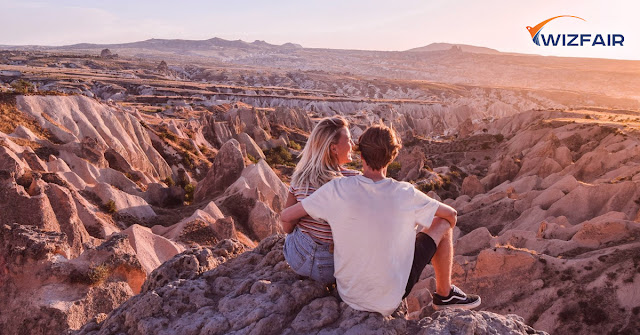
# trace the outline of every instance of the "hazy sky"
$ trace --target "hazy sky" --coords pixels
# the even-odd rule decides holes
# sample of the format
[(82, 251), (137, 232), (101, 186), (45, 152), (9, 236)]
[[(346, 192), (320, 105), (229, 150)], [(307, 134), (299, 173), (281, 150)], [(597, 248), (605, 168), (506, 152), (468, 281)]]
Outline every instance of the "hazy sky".
[[(460, 43), (494, 48), (502, 51), (564, 56), (611, 58), (640, 60), (640, 1), (626, 0), (595, 1), (591, 0), (552, 1), (442, 0), (376, 0), (272, 1), (214, 0), (153, 1), (119, 0), (96, 1), (90, 0), (24, 1), (0, 0), (0, 45), (64, 45), (84, 42), (95, 43), (117, 43), (138, 41), (151, 38), (208, 39), (214, 37), (252, 41), (259, 39), (275, 44), (290, 42), (301, 44), (305, 47), (379, 50), (405, 50), (437, 42)], [(586, 22), (570, 18), (560, 18), (548, 24), (542, 33), (624, 34), (624, 47), (547, 47), (534, 45), (525, 26), (534, 26), (540, 22), (557, 15), (572, 15), (584, 18)]]

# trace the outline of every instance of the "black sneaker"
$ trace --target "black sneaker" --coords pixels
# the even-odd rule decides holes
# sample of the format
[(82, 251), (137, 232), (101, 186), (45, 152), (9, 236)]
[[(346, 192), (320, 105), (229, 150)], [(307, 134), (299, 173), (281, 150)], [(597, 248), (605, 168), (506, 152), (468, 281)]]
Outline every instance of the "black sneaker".
[(441, 296), (436, 293), (433, 294), (433, 308), (437, 310), (448, 308), (453, 308), (472, 309), (479, 306), (481, 303), (481, 298), (477, 295), (466, 294), (460, 289), (452, 284), (451, 290), (448, 296), (446, 297)]

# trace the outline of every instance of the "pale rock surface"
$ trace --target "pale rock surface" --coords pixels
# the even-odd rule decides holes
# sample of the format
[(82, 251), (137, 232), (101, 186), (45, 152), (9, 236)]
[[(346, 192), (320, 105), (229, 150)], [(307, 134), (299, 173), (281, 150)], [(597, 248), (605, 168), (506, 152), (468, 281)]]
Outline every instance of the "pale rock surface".
[(163, 263), (184, 250), (183, 247), (161, 236), (154, 234), (151, 229), (135, 224), (121, 232), (127, 235), (130, 244), (136, 252), (136, 254), (142, 266), (147, 274), (151, 273), (152, 271)]
[(232, 185), (228, 187), (223, 196), (215, 202), (236, 218), (236, 223), (260, 241), (270, 235), (281, 231), (278, 213), (283, 209), (287, 194), (287, 188), (263, 159), (257, 163), (246, 167), (239, 178)]
[(32, 141), (36, 141), (41, 139), (33, 133), (30, 129), (22, 125), (20, 125), (16, 127), (14, 131), (10, 136), (15, 137), (26, 139)]
[(22, 96), (17, 99), (18, 109), (34, 117), (40, 125), (47, 129), (64, 143), (74, 142), (79, 143), (86, 137), (90, 138), (105, 146), (113, 149), (127, 159), (131, 166), (153, 178), (163, 179), (170, 174), (170, 168), (158, 152), (154, 149), (146, 129), (142, 127), (138, 119), (131, 113), (100, 103), (93, 99), (81, 96)]
[(557, 201), (561, 199), (565, 194), (561, 189), (551, 188), (544, 191), (539, 195), (532, 201), (530, 206), (534, 207), (538, 206), (545, 210), (547, 209)]
[(116, 212), (131, 215), (142, 220), (146, 220), (156, 216), (156, 214), (146, 201), (142, 198), (138, 196), (129, 194), (114, 188), (105, 183), (100, 183), (90, 189), (94, 193), (99, 197), (103, 204), (111, 201), (115, 202)]
[(401, 168), (398, 174), (397, 179), (402, 181), (417, 180), (420, 176), (422, 168), (423, 169), (426, 158), (424, 154), (421, 149), (416, 147), (410, 153), (406, 150), (401, 150), (396, 160), (398, 162), (401, 164)]
[(245, 146), (246, 151), (248, 155), (250, 155), (256, 159), (265, 159), (265, 156), (262, 150), (255, 142), (250, 136), (245, 133), (240, 133), (237, 135), (237, 139), (240, 144)]
[(513, 157), (505, 157), (493, 163), (490, 167), (487, 176), (481, 179), (481, 182), (485, 185), (486, 189), (491, 189), (507, 180), (513, 181), (516, 176), (520, 170), (520, 166), (516, 163)]
[[(13, 173), (6, 170), (0, 170), (0, 213), (0, 224), (10, 224), (16, 222), (37, 227), (45, 231), (60, 232), (60, 227), (55, 213), (49, 200), (44, 193), (44, 186), (47, 184), (40, 180), (35, 183), (40, 185), (38, 193), (32, 195), (28, 193), (22, 185), (16, 184), (16, 180)], [(28, 185), (33, 184), (30, 179)]]
[(292, 108), (276, 107), (274, 111), (266, 113), (266, 115), (270, 123), (273, 124), (285, 126), (289, 128), (296, 128), (302, 130), (306, 132), (311, 132), (313, 126), (311, 121), (305, 110), (298, 108)]
[(493, 237), (489, 231), (486, 227), (481, 227), (474, 230), (460, 238), (456, 242), (454, 246), (455, 254), (458, 255), (474, 254), (484, 249), (488, 248)]
[(484, 193), (484, 185), (480, 181), (475, 175), (470, 175), (463, 180), (461, 192), (462, 195), (467, 195), (472, 198), (479, 194)]
[[(264, 240), (253, 250), (233, 257), (238, 250), (237, 243), (225, 242), (208, 252), (199, 249), (181, 254), (165, 265), (157, 269), (141, 294), (125, 302), (104, 320), (94, 320), (85, 325), (77, 334), (139, 334), (158, 333), (164, 331), (183, 334), (348, 334), (448, 334), (461, 332), (471, 334), (544, 334), (524, 324), (522, 319), (516, 316), (504, 316), (491, 313), (454, 310), (437, 313), (420, 321), (410, 321), (398, 316), (385, 318), (379, 314), (353, 310), (344, 303), (339, 303), (337, 299), (316, 282), (302, 278), (291, 271), (282, 254), (283, 235), (276, 235)], [(226, 258), (232, 258), (220, 264)]]

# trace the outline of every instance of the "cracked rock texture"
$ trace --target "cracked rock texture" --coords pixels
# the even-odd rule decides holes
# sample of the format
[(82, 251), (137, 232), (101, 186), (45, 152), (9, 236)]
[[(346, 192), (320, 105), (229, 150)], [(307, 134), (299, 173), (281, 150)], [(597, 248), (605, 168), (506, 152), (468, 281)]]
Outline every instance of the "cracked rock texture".
[(243, 251), (242, 245), (232, 240), (223, 241), (213, 248), (199, 248), (190, 250), (178, 255), (155, 270), (144, 285), (142, 293), (125, 302), (104, 319), (95, 318), (74, 334), (306, 334), (545, 334), (526, 325), (521, 318), (515, 315), (499, 315), (494, 313), (457, 310), (441, 311), (420, 320), (408, 320), (403, 317), (405, 313), (402, 307), (392, 316), (386, 318), (379, 314), (354, 310), (322, 285), (296, 275), (285, 262), (282, 252), (284, 235), (275, 235), (265, 239), (253, 250), (238, 254)]

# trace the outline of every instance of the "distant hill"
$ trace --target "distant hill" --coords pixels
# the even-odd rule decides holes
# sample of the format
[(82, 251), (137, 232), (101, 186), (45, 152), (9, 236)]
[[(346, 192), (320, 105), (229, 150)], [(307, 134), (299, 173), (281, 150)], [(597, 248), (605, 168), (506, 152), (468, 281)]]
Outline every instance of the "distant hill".
[(63, 49), (67, 50), (74, 49), (86, 49), (109, 48), (119, 49), (123, 48), (161, 50), (209, 50), (219, 48), (259, 49), (292, 49), (303, 48), (299, 44), (287, 43), (280, 45), (270, 44), (264, 41), (257, 40), (253, 42), (247, 42), (240, 40), (227, 40), (215, 37), (210, 39), (204, 40), (165, 39), (151, 39), (143, 41), (117, 44), (95, 44), (85, 43), (56, 47), (54, 49)]
[(501, 54), (501, 52), (497, 50), (489, 48), (462, 44), (440, 43), (433, 43), (426, 46), (410, 49), (406, 51), (411, 52), (417, 52), (440, 51), (444, 51), (452, 49), (452, 47), (458, 47), (464, 52), (476, 53), (487, 54)]

